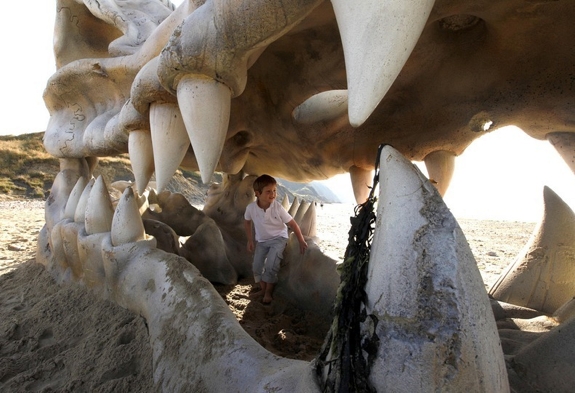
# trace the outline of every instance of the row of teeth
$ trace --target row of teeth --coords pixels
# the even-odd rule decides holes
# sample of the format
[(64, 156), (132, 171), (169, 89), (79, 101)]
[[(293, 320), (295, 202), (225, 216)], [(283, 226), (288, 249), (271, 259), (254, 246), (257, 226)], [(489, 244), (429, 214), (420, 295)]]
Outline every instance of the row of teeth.
[[(67, 200), (62, 219), (84, 224), (86, 235), (111, 232), (113, 246), (146, 239), (145, 230), (141, 216), (148, 207), (147, 191), (142, 192), (142, 196), (136, 195), (131, 187), (126, 187), (115, 208), (104, 180), (100, 175), (97, 179), (92, 178), (88, 181), (83, 176), (78, 179)], [(302, 234), (312, 238), (316, 236), (316, 215), (315, 203), (295, 198), (290, 207), (287, 195), (282, 201), (282, 205), (293, 217), (300, 227)]]
[(114, 209), (108, 189), (103, 179), (100, 175), (97, 179), (92, 178), (88, 182), (83, 176), (78, 179), (65, 205), (63, 219), (68, 219), (84, 225), (86, 235), (111, 232), (111, 238), (113, 246), (145, 240), (146, 236), (140, 210), (145, 197), (137, 198), (131, 187), (126, 188)]
[[(350, 123), (356, 127), (363, 124), (379, 103), (399, 73), (416, 43), (424, 27), (434, 2), (430, 0), (416, 2), (365, 0), (359, 4), (343, 0), (332, 1), (342, 41), (348, 78), (348, 89), (322, 93), (306, 101), (294, 111), (294, 119), (299, 122), (307, 123), (348, 113)], [(182, 77), (177, 86), (177, 104), (165, 103), (152, 103), (150, 107), (150, 134), (143, 130), (129, 132), (129, 150), (136, 179), (136, 189), (141, 195), (155, 170), (158, 190), (163, 190), (181, 163), (191, 143), (196, 158), (203, 182), (209, 183), (220, 158), (226, 137), (230, 114), (230, 104), (233, 93), (228, 86), (205, 76), (197, 75), (187, 75)], [(372, 178), (358, 168), (352, 173), (352, 183), (358, 203), (364, 202)], [(182, 114), (177, 106), (187, 109)]]
[[(142, 195), (155, 172), (157, 191), (164, 190), (185, 157), (191, 142), (201, 174), (202, 180), (205, 184), (209, 183), (218, 163), (225, 141), (230, 111), (230, 91), (222, 83), (201, 79), (197, 83), (190, 77), (179, 83), (178, 94), (179, 105), (187, 109), (183, 114), (176, 103), (151, 103), (150, 108), (150, 133), (146, 130), (135, 130), (129, 133), (128, 147), (138, 195)], [(424, 160), (429, 176), (438, 189), (441, 195), (445, 194), (453, 175), (455, 163), (455, 153), (448, 151), (440, 150), (429, 153)], [(374, 172), (353, 165), (349, 170), (352, 188), (357, 202), (362, 204), (368, 196)], [(306, 122), (309, 117), (301, 112), (317, 113), (317, 107), (324, 107), (329, 95), (323, 94), (321, 98), (314, 97), (302, 104), (305, 108), (301, 109), (297, 108), (294, 115)], [(179, 91), (186, 90), (185, 94)]]

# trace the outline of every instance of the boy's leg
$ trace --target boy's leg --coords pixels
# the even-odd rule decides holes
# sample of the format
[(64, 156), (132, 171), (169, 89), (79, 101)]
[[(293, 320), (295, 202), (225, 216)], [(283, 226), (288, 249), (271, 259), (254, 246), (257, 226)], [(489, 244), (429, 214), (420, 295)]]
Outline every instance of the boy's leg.
[(283, 252), (287, 243), (287, 239), (283, 238), (277, 238), (271, 241), (266, 261), (266, 267), (262, 276), (262, 281), (266, 283), (265, 291), (264, 295), (263, 302), (267, 304), (273, 300), (272, 296), (275, 284), (278, 280), (278, 274), (283, 256)]
[(265, 304), (270, 304), (273, 299), (272, 295), (275, 284), (276, 283), (266, 283), (266, 288), (264, 292), (264, 296), (262, 302)]
[(266, 287), (266, 283), (262, 281), (262, 274), (264, 267), (266, 255), (268, 251), (268, 247), (264, 244), (266, 243), (256, 242), (252, 267), (254, 278), (255, 283), (260, 285), (260, 291), (250, 295), (252, 297), (256, 297), (264, 295)]

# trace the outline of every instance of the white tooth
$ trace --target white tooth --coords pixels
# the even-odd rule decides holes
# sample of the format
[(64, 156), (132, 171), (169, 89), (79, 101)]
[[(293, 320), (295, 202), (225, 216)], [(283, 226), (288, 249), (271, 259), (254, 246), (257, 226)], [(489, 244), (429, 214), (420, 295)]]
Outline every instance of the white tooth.
[(294, 197), (294, 199), (290, 208), (288, 211), (289, 214), (293, 217), (295, 216), (298, 210), (300, 203), (297, 197)]
[(558, 152), (574, 174), (575, 172), (575, 133), (561, 132), (555, 132), (546, 135), (546, 137), (548, 140)]
[(145, 232), (143, 223), (139, 213), (138, 204), (132, 188), (127, 188), (122, 195), (116, 208), (112, 222), (111, 233), (111, 239), (113, 246), (134, 242), (145, 239)]
[(428, 154), (424, 159), (429, 178), (432, 183), (437, 189), (442, 197), (445, 195), (450, 183), (454, 172), (455, 160), (455, 155), (453, 152), (442, 150), (438, 150)]
[(299, 226), (304, 216), (310, 205), (310, 202), (306, 201), (303, 201), (299, 206), (297, 210), (297, 212), (294, 218), (294, 219)]
[(387, 92), (406, 62), (422, 32), (435, 0), (354, 0), (331, 0), (333, 6), (343, 45), (349, 95), (349, 117), (351, 126), (358, 127), (367, 119)]
[(282, 200), (282, 205), (287, 212), (289, 209), (289, 199), (287, 193)]
[(231, 95), (230, 89), (225, 85), (210, 78), (195, 75), (193, 76), (188, 75), (181, 79), (177, 88), (177, 96), (180, 107), (186, 109), (183, 113), (186, 127), (204, 184), (209, 183), (220, 158), (226, 138), (230, 115)]
[(317, 94), (309, 98), (293, 110), (292, 116), (296, 122), (303, 124), (311, 124), (323, 121), (327, 121), (346, 115), (348, 108), (348, 95), (347, 90), (332, 90)]
[(95, 180), (96, 179), (92, 178), (83, 190), (78, 201), (76, 208), (74, 212), (74, 221), (77, 223), (84, 223), (85, 219), (85, 214), (86, 208), (91, 190), (94, 184)]
[(360, 204), (364, 203), (367, 199), (369, 195), (373, 180), (373, 171), (364, 169), (356, 166), (353, 166), (349, 168), (350, 177), (355, 198), (357, 203)]
[(100, 233), (110, 232), (114, 211), (110, 198), (109, 193), (102, 176), (99, 176), (96, 180), (90, 192), (85, 212), (85, 232), (89, 235)]
[(181, 113), (177, 105), (169, 103), (152, 103), (150, 106), (150, 124), (156, 180), (158, 191), (164, 190), (181, 163), (189, 147), (189, 140), (185, 128)]
[(64, 218), (70, 219), (74, 219), (75, 212), (80, 198), (84, 189), (89, 181), (84, 177), (80, 176), (70, 194), (66, 203), (64, 214)]
[(301, 221), (300, 228), (304, 236), (312, 237), (316, 237), (317, 233), (316, 228), (316, 219), (317, 215), (316, 213), (315, 202), (312, 202), (306, 211)]
[(545, 185), (543, 194), (544, 204), (544, 214), (523, 250), (499, 277), (490, 289), (489, 294), (495, 299), (519, 306), (531, 308), (550, 314), (572, 298), (575, 293), (575, 270), (573, 266), (573, 244), (575, 244), (575, 214), (567, 204), (554, 192)]
[(380, 391), (438, 391), (509, 392), (509, 387), (504, 357), (494, 317), (477, 264), (461, 229), (447, 207), (434, 188), (414, 165), (393, 148), (385, 146), (381, 154), (380, 180), (377, 216), (370, 255), (365, 290), (367, 297), (365, 313), (373, 316), (376, 323), (369, 322), (359, 329), (373, 329), (373, 337), (378, 337), (378, 345), (371, 370), (370, 381)]
[(135, 178), (137, 194), (142, 195), (151, 178), (154, 171), (153, 147), (151, 134), (144, 130), (136, 130), (130, 132), (128, 142), (128, 149), (132, 168)]

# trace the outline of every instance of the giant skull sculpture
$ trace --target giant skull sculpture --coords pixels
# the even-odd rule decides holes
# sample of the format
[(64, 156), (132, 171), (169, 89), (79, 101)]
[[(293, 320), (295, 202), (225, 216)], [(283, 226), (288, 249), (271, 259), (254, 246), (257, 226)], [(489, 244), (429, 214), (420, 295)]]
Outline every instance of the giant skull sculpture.
[[(358, 203), (366, 200), (378, 144), (390, 144), (381, 152), (381, 193), (376, 237), (368, 275), (362, 334), (378, 340), (375, 350), (366, 355), (368, 385), (379, 391), (508, 391), (509, 385), (496, 328), (481, 280), (460, 230), (441, 200), (453, 172), (454, 158), (485, 131), (513, 124), (537, 139), (549, 139), (574, 169), (572, 109), (575, 50), (573, 46), (575, 3), (565, 1), (331, 0), (186, 0), (176, 10), (168, 0), (117, 1), (59, 0), (54, 42), (58, 70), (49, 80), (44, 96), (51, 118), (44, 139), (47, 151), (61, 160), (61, 168), (46, 206), (46, 225), (39, 238), (38, 257), (60, 280), (75, 279), (147, 318), (154, 352), (155, 380), (166, 390), (228, 391), (317, 391), (325, 381), (334, 381), (323, 362), (339, 357), (335, 351), (313, 364), (274, 357), (246, 336), (205, 279), (184, 259), (156, 248), (171, 250), (170, 230), (191, 238), (187, 255), (199, 255), (194, 264), (210, 279), (227, 283), (249, 274), (249, 257), (243, 249), (242, 212), (252, 196), (249, 176), (263, 173), (302, 182), (349, 172)], [(511, 271), (492, 290), (492, 296), (515, 303), (515, 307), (495, 302), (496, 316), (526, 315), (553, 314), (574, 295), (569, 279), (551, 302), (536, 302), (548, 289), (517, 290)], [(314, 248), (292, 265), (282, 285), (297, 298), (299, 290), (290, 276), (312, 277), (316, 310), (328, 310), (338, 285), (334, 263)], [(198, 171), (207, 184), (216, 170), (226, 173), (225, 182), (212, 188), (203, 213), (172, 196), (146, 189), (153, 174), (161, 192), (179, 166)], [(130, 152), (136, 186), (126, 190), (115, 209), (103, 181), (90, 178), (98, 157)], [(560, 389), (572, 383), (572, 372), (558, 379), (552, 371), (539, 373), (531, 350), (513, 349), (517, 365), (510, 377), (512, 385)], [(439, 193), (403, 158), (424, 161)], [(144, 214), (148, 238), (140, 217), (150, 203), (163, 205), (162, 213), (149, 210)], [(564, 310), (557, 319), (571, 332), (570, 312)], [(307, 234), (313, 235), (313, 212), (304, 220)], [(553, 330), (545, 340), (568, 342)], [(546, 249), (553, 249), (557, 241), (549, 240)], [(248, 380), (244, 375), (245, 368), (254, 372)], [(177, 221), (184, 213), (189, 222)], [(561, 267), (573, 260), (564, 257)]]

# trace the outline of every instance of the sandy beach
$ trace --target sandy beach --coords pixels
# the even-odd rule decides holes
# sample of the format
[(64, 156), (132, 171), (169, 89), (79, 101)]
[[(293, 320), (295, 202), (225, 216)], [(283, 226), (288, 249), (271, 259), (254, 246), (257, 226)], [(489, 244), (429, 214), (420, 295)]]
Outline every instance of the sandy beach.
[[(36, 238), (44, 223), (44, 201), (22, 200), (0, 195), (0, 348), (0, 392), (156, 392), (152, 377), (152, 357), (144, 319), (109, 302), (96, 298), (78, 285), (57, 286), (42, 266), (35, 263)], [(308, 360), (314, 357), (322, 342), (323, 327), (318, 329), (310, 315), (297, 310), (280, 298), (271, 309), (250, 300), (251, 281), (244, 280), (234, 288), (220, 286), (216, 287), (245, 329), (270, 351), (283, 356)], [(512, 262), (532, 233), (536, 223), (458, 219), (470, 245), (485, 283), (488, 288), (505, 267)], [(337, 261), (341, 260), (346, 246), (349, 227), (349, 218), (353, 213), (353, 205), (327, 204), (317, 208), (317, 220), (318, 244), (325, 253)]]

